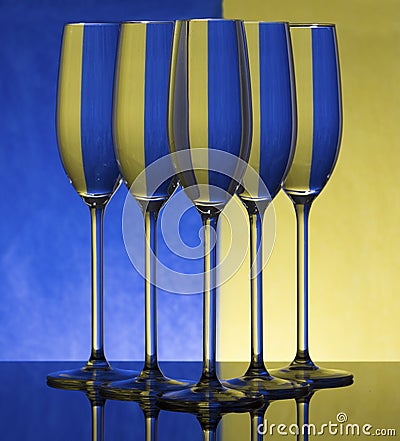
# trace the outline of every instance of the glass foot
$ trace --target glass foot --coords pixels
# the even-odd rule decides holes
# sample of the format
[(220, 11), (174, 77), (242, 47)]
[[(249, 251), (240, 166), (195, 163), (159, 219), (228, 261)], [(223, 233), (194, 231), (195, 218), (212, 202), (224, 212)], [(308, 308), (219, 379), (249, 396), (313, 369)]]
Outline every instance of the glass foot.
[(64, 389), (65, 388), (73, 390), (85, 390), (89, 386), (99, 386), (108, 382), (121, 380), (131, 378), (137, 375), (137, 371), (135, 371), (112, 368), (108, 364), (101, 367), (87, 365), (81, 368), (54, 372), (47, 375), (47, 384), (52, 387)]
[(231, 388), (223, 386), (217, 378), (212, 380), (202, 380), (194, 386), (174, 392), (167, 393), (157, 398), (157, 402), (161, 409), (173, 411), (195, 413), (200, 415), (204, 412), (217, 411), (227, 411), (232, 412), (249, 411), (262, 406), (264, 400), (260, 394), (253, 395)]
[(174, 380), (164, 376), (160, 370), (144, 370), (139, 375), (124, 381), (117, 381), (104, 385), (100, 388), (100, 392), (105, 398), (119, 400), (133, 400), (142, 397), (151, 397), (163, 392), (174, 391), (190, 386), (190, 383), (186, 381)]
[(261, 395), (266, 399), (270, 400), (297, 398), (304, 396), (309, 392), (309, 385), (306, 383), (300, 383), (293, 380), (287, 380), (270, 375), (267, 370), (248, 370), (244, 375), (240, 377), (222, 381), (222, 384), (227, 387), (231, 387), (252, 395)]
[(316, 389), (325, 388), (331, 388), (350, 385), (353, 383), (353, 374), (347, 371), (318, 367), (312, 363), (308, 364), (293, 363), (286, 367), (270, 371), (271, 375), (291, 381), (304, 382), (310, 384), (311, 387)]

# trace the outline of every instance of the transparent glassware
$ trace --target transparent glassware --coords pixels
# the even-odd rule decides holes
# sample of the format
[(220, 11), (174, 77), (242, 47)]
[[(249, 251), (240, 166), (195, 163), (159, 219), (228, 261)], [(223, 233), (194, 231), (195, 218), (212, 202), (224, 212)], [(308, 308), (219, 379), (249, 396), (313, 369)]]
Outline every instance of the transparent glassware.
[[(173, 390), (189, 384), (167, 378), (162, 373), (158, 364), (157, 349), (157, 283), (156, 276), (157, 254), (156, 226), (159, 212), (173, 190), (175, 173), (171, 162), (167, 156), (169, 152), (167, 132), (167, 106), (169, 73), (174, 27), (173, 21), (122, 22), (120, 29), (115, 76), (113, 126), (114, 144), (118, 165), (124, 181), (131, 194), (138, 203), (143, 215), (145, 230), (145, 287), (145, 355), (144, 366), (140, 374), (127, 380), (108, 384), (102, 388), (102, 393), (109, 398), (120, 399), (134, 397), (150, 391), (155, 394), (161, 391)], [(154, 163), (160, 164), (155, 168)]]
[(103, 222), (105, 209), (107, 204), (120, 183), (120, 176), (114, 153), (112, 138), (112, 101), (115, 58), (119, 29), (119, 25), (114, 23), (78, 23), (65, 25), (63, 35), (59, 69), (56, 124), (59, 153), (66, 173), (77, 192), (90, 209), (92, 237), (92, 347), (89, 361), (80, 369), (56, 372), (48, 375), (48, 382), (54, 386), (67, 384), (84, 386), (88, 383), (98, 383), (127, 378), (135, 372), (111, 368), (104, 353), (103, 306)]
[[(310, 437), (313, 438), (316, 432), (313, 427), (315, 425), (311, 422), (310, 424), (310, 402), (313, 396), (321, 389), (317, 388), (311, 388), (308, 394), (302, 397), (296, 399), (297, 428), (299, 428), (299, 433), (296, 438), (300, 441), (308, 441)], [(329, 390), (351, 385), (353, 382), (352, 378), (346, 382), (335, 384), (322, 384), (322, 389), (329, 393)], [(340, 423), (346, 422), (343, 420), (341, 420), (341, 415), (346, 415), (342, 413), (338, 413), (336, 421)]]
[(91, 436), (92, 441), (104, 441), (104, 413), (106, 400), (100, 395), (99, 389), (99, 385), (88, 384), (84, 387), (80, 387), (72, 384), (64, 384), (58, 383), (55, 385), (48, 383), (48, 386), (63, 390), (78, 390), (84, 392), (90, 403), (91, 409), (91, 427), (92, 431)]
[(158, 441), (158, 421), (160, 410), (157, 404), (157, 399), (153, 389), (144, 390), (139, 394), (132, 395), (126, 394), (115, 394), (111, 388), (111, 390), (101, 385), (99, 393), (102, 397), (108, 396), (109, 398), (124, 401), (132, 401), (138, 404), (142, 411), (144, 419), (144, 431), (146, 440), (154, 441)]
[[(223, 416), (228, 414), (237, 413), (246, 413), (248, 410), (239, 403), (236, 408), (232, 405), (229, 409), (221, 407), (217, 408), (212, 406), (207, 408), (208, 407), (199, 408), (195, 410), (189, 410), (182, 407), (174, 411), (191, 414), (195, 416), (200, 425), (202, 433), (202, 441), (216, 441), (220, 438), (217, 433), (218, 426)], [(156, 402), (162, 410), (171, 410), (168, 405), (162, 401), (162, 398), (156, 397)]]
[[(251, 192), (244, 186), (238, 194), (248, 212), (250, 228), (250, 282), (251, 304), (251, 359), (249, 367), (243, 376), (225, 381), (224, 384), (249, 392), (260, 393), (269, 399), (286, 397), (291, 398), (306, 393), (308, 389), (304, 385), (271, 376), (265, 366), (263, 354), (263, 272), (262, 231), (263, 217), (268, 206), (279, 191), (291, 164), (295, 147), (297, 126), (293, 64), (289, 28), (288, 23), (248, 22), (244, 22), (249, 59), (252, 98), (253, 132), (249, 164), (258, 175), (259, 181), (250, 186), (256, 190)], [(246, 174), (244, 179), (245, 185), (251, 177)]]
[(318, 367), (312, 361), (309, 354), (308, 329), (308, 279), (309, 275), (308, 258), (308, 237), (309, 215), (312, 203), (325, 186), (334, 168), (338, 156), (342, 132), (342, 109), (339, 61), (335, 26), (331, 24), (290, 24), (295, 71), (298, 118), (298, 133), (295, 153), (292, 165), (283, 185), (283, 189), (294, 205), (297, 221), (297, 350), (295, 358), (291, 364), (285, 368), (270, 372), (282, 378), (312, 383), (313, 387), (326, 387), (350, 384), (353, 376), (349, 372)]
[(271, 402), (266, 400), (262, 407), (254, 410), (250, 412), (250, 416), (251, 420), (250, 425), (250, 441), (264, 441), (264, 435), (262, 432), (266, 419), (267, 410)]
[(160, 404), (166, 409), (180, 411), (195, 411), (207, 409), (227, 409), (261, 405), (262, 399), (222, 385), (217, 376), (216, 361), (216, 327), (217, 261), (216, 230), (219, 214), (235, 192), (245, 170), (244, 165), (248, 159), (251, 141), (251, 102), (248, 63), (243, 24), (240, 20), (182, 20), (176, 23), (171, 66), (168, 124), (168, 132), (173, 161), (181, 185), (201, 216), (204, 252), (203, 305), (203, 360), (201, 377), (196, 385), (179, 391), (166, 393), (160, 399)]

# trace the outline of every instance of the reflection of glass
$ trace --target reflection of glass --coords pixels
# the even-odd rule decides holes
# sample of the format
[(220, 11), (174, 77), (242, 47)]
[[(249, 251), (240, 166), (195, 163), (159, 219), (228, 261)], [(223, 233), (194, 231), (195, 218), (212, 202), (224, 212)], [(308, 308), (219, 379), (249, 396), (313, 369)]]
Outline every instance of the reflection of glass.
[[(131, 379), (107, 385), (109, 397), (131, 396), (147, 390), (159, 391), (181, 387), (188, 384), (165, 378), (159, 367), (157, 357), (156, 254), (156, 226), (158, 213), (169, 196), (171, 181), (159, 182), (159, 178), (165, 171), (146, 167), (169, 153), (167, 134), (167, 105), (169, 70), (174, 26), (174, 22), (130, 22), (121, 25), (115, 78), (113, 128), (115, 147), (118, 164), (124, 180), (143, 212), (145, 229), (145, 363), (140, 375)], [(172, 163), (167, 161), (162, 164), (169, 164), (172, 171)]]
[(250, 441), (263, 441), (264, 438), (262, 432), (258, 428), (263, 427), (265, 420), (266, 411), (269, 406), (270, 402), (266, 401), (262, 407), (258, 409), (254, 410), (250, 413), (251, 419), (251, 424)]
[(199, 422), (202, 430), (202, 437), (203, 441), (217, 441), (217, 431), (218, 425), (223, 415), (223, 414), (216, 411), (208, 410), (195, 414)]
[(88, 399), (89, 399), (91, 407), (91, 417), (92, 437), (92, 441), (104, 441), (104, 414), (105, 400), (100, 394), (97, 385), (95, 386), (88, 384), (83, 388), (81, 388), (75, 384), (75, 385), (64, 383), (65, 384), (58, 383), (53, 385), (48, 381), (49, 386), (64, 390), (81, 390), (85, 392)]
[(111, 368), (104, 355), (103, 318), (103, 220), (105, 207), (119, 184), (120, 178), (113, 150), (111, 122), (114, 67), (119, 25), (115, 24), (96, 23), (98, 24), (67, 24), (64, 28), (59, 70), (57, 108), (57, 135), (59, 151), (64, 168), (75, 189), (90, 209), (92, 232), (92, 347), (90, 359), (82, 369), (56, 372), (48, 375), (48, 381), (53, 384), (76, 383), (83, 385), (88, 382), (103, 382), (126, 378), (134, 374), (129, 371), (123, 371)]
[(92, 441), (104, 441), (104, 413), (105, 401), (103, 397), (99, 393), (97, 388), (88, 387), (86, 391), (87, 396), (90, 401), (91, 406), (92, 436)]
[[(1, 362), (0, 367), (0, 375), (10, 381), (3, 382), (1, 396), (4, 409), (1, 421), (3, 433), (12, 434), (9, 438), (19, 440), (47, 440), (68, 441), (83, 438), (78, 434), (87, 433), (89, 407), (83, 394), (64, 392), (47, 387), (43, 380), (48, 372), (58, 370), (66, 362)], [(399, 427), (398, 410), (400, 406), (400, 395), (393, 385), (397, 384), (400, 362), (354, 362), (350, 363), (336, 363), (331, 366), (352, 371), (356, 380), (352, 386), (344, 388), (336, 388), (317, 392), (310, 403), (310, 423), (315, 423), (319, 429), (323, 423), (338, 422), (337, 414), (345, 412), (348, 417), (347, 423), (359, 425), (361, 433), (364, 424), (372, 424), (371, 434), (378, 428), (394, 429), (398, 434)], [(135, 439), (144, 440), (142, 412), (132, 403), (107, 400), (105, 407), (105, 436), (107, 441)], [(199, 439), (196, 429), (198, 423), (189, 415), (171, 412), (160, 413), (158, 436), (160, 441)], [(247, 413), (234, 413), (225, 415), (218, 428), (220, 439), (230, 441), (248, 441), (250, 432), (249, 417)], [(278, 424), (284, 423), (288, 427), (296, 422), (296, 404), (294, 400), (286, 400), (272, 401), (268, 408), (266, 418), (269, 424), (275, 423), (273, 439), (294, 439), (290, 436), (283, 437), (277, 434)], [(168, 371), (173, 378), (196, 378), (201, 370), (201, 363), (178, 361), (168, 363)], [(219, 363), (220, 375), (225, 378), (239, 375), (246, 368), (247, 363)], [(80, 367), (79, 362), (68, 362), (68, 367)], [(117, 367), (126, 367), (130, 362), (124, 362)], [(140, 363), (134, 363), (134, 369), (140, 368)], [(320, 438), (325, 441), (328, 437), (319, 436), (314, 439)], [(264, 439), (269, 440), (269, 436), (265, 435)], [(272, 367), (278, 364), (270, 362)], [(33, 397), (26, 400), (22, 397)], [(393, 435), (392, 440), (399, 436)]]
[[(171, 152), (179, 152), (173, 161), (179, 175), (180, 183), (200, 214), (203, 222), (204, 261), (203, 310), (203, 362), (201, 378), (195, 386), (176, 392), (166, 393), (161, 399), (162, 406), (174, 410), (182, 410), (207, 408), (234, 408), (257, 404), (257, 400), (239, 391), (222, 386), (216, 373), (216, 266), (217, 258), (215, 242), (218, 217), (225, 205), (234, 193), (245, 169), (238, 164), (248, 159), (251, 137), (251, 114), (249, 78), (243, 22), (230, 20), (194, 20), (177, 22), (174, 39), (174, 45), (171, 68), (169, 107), (169, 136)], [(224, 152), (227, 157), (234, 158), (230, 175), (219, 173), (215, 154)]]
[[(312, 389), (306, 396), (300, 397), (296, 399), (297, 421), (297, 427), (299, 430), (297, 436), (298, 441), (309, 441), (309, 435), (315, 435), (323, 429), (323, 427), (318, 427), (314, 424), (309, 422), (310, 409), (309, 411), (311, 399), (318, 390), (319, 389)], [(342, 386), (334, 386), (332, 387), (327, 387), (325, 390), (341, 387)], [(353, 381), (349, 381), (346, 385), (350, 385)]]
[(290, 397), (306, 393), (304, 386), (278, 378), (272, 377), (267, 371), (263, 357), (263, 309), (262, 270), (263, 264), (262, 241), (262, 221), (266, 208), (280, 189), (293, 157), (293, 152), (296, 136), (296, 118), (294, 94), (294, 81), (289, 29), (288, 23), (245, 22), (245, 27), (252, 89), (253, 135), (249, 164), (259, 175), (265, 186), (259, 185), (256, 194), (250, 194), (245, 190), (239, 195), (248, 212), (250, 227), (251, 333), (251, 362), (245, 374), (241, 377), (229, 380), (223, 384), (249, 392), (261, 393), (269, 398)]
[(155, 402), (155, 398), (151, 398), (147, 399), (142, 396), (139, 405), (144, 415), (145, 421), (145, 439), (149, 441), (158, 441), (158, 418), (160, 410)]
[(339, 64), (335, 29), (334, 25), (322, 25), (316, 24), (302, 25), (291, 25), (291, 35), (295, 68), (298, 117), (298, 132), (296, 148), (293, 162), (283, 187), (294, 205), (297, 221), (297, 352), (294, 360), (287, 368), (272, 372), (273, 374), (287, 379), (311, 382), (316, 386), (345, 384), (351, 381), (353, 375), (349, 372), (320, 368), (313, 363), (309, 355), (308, 334), (308, 220), (312, 202), (324, 188), (333, 170), (338, 154), (341, 139), (342, 125), (341, 92)]
[[(215, 441), (220, 437), (217, 437), (217, 432), (218, 426), (223, 416), (231, 412), (220, 408), (216, 408), (211, 406), (207, 408), (208, 407), (199, 408), (194, 411), (190, 411), (186, 410), (186, 412), (184, 408), (176, 409), (176, 411), (185, 413), (189, 413), (195, 416), (201, 427), (202, 433), (202, 441)], [(244, 406), (240, 409), (238, 408), (234, 410), (231, 410), (232, 414), (246, 413), (247, 410)], [(163, 404), (160, 400), (158, 400), (160, 404), (162, 410), (165, 406), (165, 410), (171, 410), (167, 404)], [(192, 440), (195, 437), (191, 437)]]
[(137, 402), (143, 413), (145, 420), (145, 439), (151, 441), (158, 441), (158, 418), (160, 410), (156, 402), (156, 397), (152, 390), (143, 391), (139, 394), (128, 396), (128, 394), (117, 394), (113, 389), (109, 389), (102, 387), (101, 390), (101, 394), (105, 397), (113, 399), (132, 401)]
[[(305, 397), (300, 398), (296, 400), (297, 422), (297, 426), (299, 430), (297, 437), (297, 441), (308, 441), (309, 438), (308, 427), (310, 427), (309, 418), (309, 407), (310, 401), (315, 391), (312, 391)], [(307, 428), (307, 430), (304, 429)]]
[[(296, 424), (284, 423), (283, 419), (278, 421), (274, 420), (272, 425), (265, 416), (269, 403), (267, 400), (261, 408), (251, 411), (251, 441), (261, 441), (265, 438), (273, 437), (274, 434), (279, 433), (278, 427), (282, 424), (281, 436), (296, 435), (298, 441), (308, 441), (310, 435), (325, 435), (329, 433), (328, 425), (324, 420), (320, 425), (315, 421), (310, 422), (309, 418), (310, 414), (309, 408), (311, 399), (319, 389), (311, 389), (308, 394), (296, 398)], [(340, 388), (340, 386), (323, 389), (327, 390)]]

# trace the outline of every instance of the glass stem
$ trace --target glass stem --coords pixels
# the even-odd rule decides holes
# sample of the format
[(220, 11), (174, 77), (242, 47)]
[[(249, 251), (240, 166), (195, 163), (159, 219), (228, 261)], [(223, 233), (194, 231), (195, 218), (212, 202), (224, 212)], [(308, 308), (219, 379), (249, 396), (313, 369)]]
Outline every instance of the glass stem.
[(154, 416), (155, 415), (146, 415), (145, 417), (146, 431), (146, 436), (145, 434), (146, 441), (157, 441), (158, 439), (158, 415)]
[(90, 206), (91, 222), (92, 265), (92, 347), (90, 359), (88, 363), (88, 367), (103, 368), (110, 368), (104, 354), (104, 336), (103, 313), (103, 245), (104, 219), (105, 205), (98, 205), (96, 206)]
[(255, 412), (251, 414), (251, 441), (263, 441), (264, 437), (263, 433), (264, 427), (264, 416), (265, 414), (263, 410), (261, 411), (255, 411)]
[(297, 223), (297, 350), (295, 359), (292, 364), (297, 365), (313, 365), (309, 353), (308, 328), (308, 266), (308, 237), (309, 215), (311, 207), (311, 203), (294, 203), (296, 213)]
[(212, 380), (218, 381), (216, 371), (216, 264), (217, 260), (216, 231), (218, 218), (218, 214), (202, 214), (202, 218), (204, 238), (204, 261), (203, 322), (203, 357), (202, 376), (200, 382), (204, 381), (208, 382)]
[(266, 371), (263, 356), (263, 299), (262, 276), (262, 266), (263, 262), (262, 253), (262, 215), (256, 208), (249, 212), (250, 236), (250, 280), (251, 302), (251, 362), (247, 374), (259, 374)]
[(216, 429), (210, 428), (212, 429), (203, 429), (202, 431), (203, 437), (203, 441), (216, 441), (217, 437), (216, 436)]
[(297, 437), (297, 441), (308, 441), (309, 437), (308, 433), (309, 417), (309, 399), (305, 398), (306, 399), (302, 399), (296, 400), (297, 418), (297, 423), (299, 430)]
[(91, 410), (92, 408), (92, 441), (104, 441), (104, 403), (100, 404), (92, 403)]
[(145, 363), (143, 371), (154, 371), (159, 372), (157, 356), (157, 301), (155, 279), (156, 281), (156, 271), (157, 251), (156, 234), (157, 218), (161, 207), (157, 207), (156, 209), (144, 211), (145, 239)]

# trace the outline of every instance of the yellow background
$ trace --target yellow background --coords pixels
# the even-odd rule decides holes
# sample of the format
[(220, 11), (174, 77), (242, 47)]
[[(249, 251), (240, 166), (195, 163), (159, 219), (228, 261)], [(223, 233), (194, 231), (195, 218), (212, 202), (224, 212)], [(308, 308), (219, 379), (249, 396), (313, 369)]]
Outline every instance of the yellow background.
[[(344, 116), (344, 129), (339, 159), (331, 180), (313, 205), (310, 218), (310, 352), (314, 361), (343, 360), (400, 360), (399, 322), (400, 306), (399, 280), (400, 224), (400, 197), (398, 193), (400, 177), (400, 6), (399, 0), (267, 0), (224, 0), (224, 17), (269, 21), (314, 22), (331, 22), (336, 24), (341, 68)], [(290, 360), (294, 357), (296, 340), (295, 279), (295, 218), (293, 209), (287, 197), (281, 192), (274, 201), (276, 220), (276, 239), (273, 253), (264, 271), (264, 344), (266, 360)], [(219, 299), (219, 346), (218, 358), (222, 360), (249, 360), (249, 311), (248, 262), (247, 258), (238, 273), (221, 288)], [(230, 240), (226, 220), (222, 223), (225, 247)], [(269, 223), (265, 227), (265, 235), (272, 235), (274, 225)], [(234, 218), (244, 220), (243, 216), (229, 206)], [(244, 224), (243, 234), (249, 233)]]

